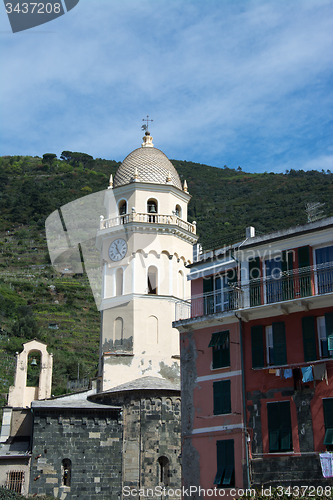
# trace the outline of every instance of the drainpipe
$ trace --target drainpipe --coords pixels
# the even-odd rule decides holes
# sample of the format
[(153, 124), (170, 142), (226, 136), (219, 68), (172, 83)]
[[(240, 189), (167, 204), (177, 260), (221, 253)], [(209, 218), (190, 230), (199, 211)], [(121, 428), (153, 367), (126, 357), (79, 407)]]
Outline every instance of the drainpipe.
[(242, 321), (240, 317), (238, 317), (235, 311), (235, 315), (239, 322), (240, 347), (241, 359), (242, 384), (243, 411), (244, 428), (245, 442), (245, 446), (246, 468), (246, 477), (247, 483), (246, 488), (250, 487), (249, 465), (248, 448), (247, 439), (247, 435), (246, 428), (247, 430), (246, 419), (246, 401), (245, 384), (244, 361), (243, 345), (242, 334)]

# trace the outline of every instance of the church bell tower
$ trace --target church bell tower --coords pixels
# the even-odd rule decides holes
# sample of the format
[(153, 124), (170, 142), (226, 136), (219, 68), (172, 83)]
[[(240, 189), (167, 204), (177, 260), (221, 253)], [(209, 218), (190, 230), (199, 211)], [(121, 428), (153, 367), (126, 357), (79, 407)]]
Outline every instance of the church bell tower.
[(141, 147), (130, 153), (121, 164), (114, 178), (110, 177), (110, 184), (105, 196), (106, 218), (101, 218), (97, 239), (97, 244), (101, 252), (101, 265), (103, 270), (100, 355), (100, 374), (102, 381), (102, 391), (148, 376), (155, 377), (178, 383), (180, 374), (179, 357), (179, 333), (172, 326), (176, 301), (190, 297), (189, 284), (186, 279), (186, 265), (192, 261), (192, 246), (197, 240), (195, 224), (187, 223), (187, 208), (190, 198), (185, 180), (182, 185), (177, 171), (163, 152), (153, 146), (152, 139), (147, 129)]

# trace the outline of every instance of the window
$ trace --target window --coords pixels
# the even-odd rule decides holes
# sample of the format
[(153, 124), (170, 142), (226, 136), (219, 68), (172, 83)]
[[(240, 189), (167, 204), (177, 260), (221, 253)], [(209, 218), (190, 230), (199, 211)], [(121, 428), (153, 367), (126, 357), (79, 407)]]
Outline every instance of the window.
[(62, 486), (65, 486), (70, 487), (71, 479), (71, 460), (69, 459), (63, 459), (62, 462)]
[(327, 447), (328, 452), (329, 451), (333, 451), (333, 398), (328, 398), (323, 400), (324, 420), (325, 424), (325, 432), (324, 443)]
[(178, 205), (176, 205), (175, 210), (175, 214), (177, 217), (181, 217), (181, 207)]
[(160, 484), (161, 482), (164, 486), (168, 486), (169, 484), (169, 460), (167, 457), (163, 456), (160, 456), (158, 460), (160, 468)]
[(127, 202), (124, 200), (120, 202), (119, 207), (119, 215), (122, 216), (120, 215), (125, 215), (127, 212)]
[(303, 343), (304, 353), (304, 361), (312, 361), (317, 359), (316, 348), (315, 324), (313, 315), (307, 317), (303, 317), (302, 320)]
[(290, 408), (290, 401), (278, 402), (267, 403), (268, 428), (269, 438), (269, 452), (283, 452), (292, 451), (292, 434)]
[(261, 325), (251, 326), (251, 334), (252, 356), (252, 368), (260, 368), (264, 366), (264, 359), (263, 336), (263, 326)]
[(12, 472), (7, 472), (7, 477), (5, 487), (10, 490), (14, 491), (17, 493), (21, 493), (25, 475), (24, 471), (10, 471)]
[(214, 415), (226, 414), (231, 413), (231, 397), (230, 388), (231, 380), (223, 380), (219, 381), (213, 383), (214, 407)]
[(293, 250), (285, 251), (271, 259), (265, 260), (266, 288), (266, 299), (267, 303), (273, 303), (294, 298), (293, 270), (294, 254)]
[(214, 480), (214, 484), (221, 488), (226, 486), (231, 487), (235, 485), (234, 460), (234, 440), (225, 440), (216, 442), (217, 450), (217, 472)]
[(266, 327), (266, 347), (267, 365), (282, 365), (287, 364), (286, 344), (285, 327), (285, 322), (276, 322), (271, 325)]
[(157, 204), (156, 200), (150, 199), (147, 203), (147, 212), (150, 214), (156, 214), (157, 212)]
[(208, 347), (212, 347), (213, 369), (225, 367), (230, 366), (230, 362), (229, 339), (229, 331), (225, 331), (223, 332), (219, 332), (213, 333)]
[(324, 357), (333, 356), (333, 313), (328, 313), (324, 315), (326, 316), (318, 317), (317, 320), (318, 339), (319, 347), (319, 353), (320, 357)]
[(315, 254), (317, 274), (318, 294), (328, 293), (333, 291), (333, 245), (328, 247), (320, 248), (315, 250)]
[(120, 317), (119, 317), (115, 319), (114, 324), (114, 346), (115, 348), (124, 346), (123, 345), (123, 319)]
[(204, 314), (212, 314), (216, 312), (221, 312), (226, 310), (235, 309), (237, 302), (237, 295), (235, 290), (229, 286), (233, 283), (237, 281), (236, 269), (230, 269), (227, 274), (207, 277), (203, 278), (204, 306)]
[(148, 269), (148, 294), (157, 294), (157, 268), (154, 266), (150, 266)]

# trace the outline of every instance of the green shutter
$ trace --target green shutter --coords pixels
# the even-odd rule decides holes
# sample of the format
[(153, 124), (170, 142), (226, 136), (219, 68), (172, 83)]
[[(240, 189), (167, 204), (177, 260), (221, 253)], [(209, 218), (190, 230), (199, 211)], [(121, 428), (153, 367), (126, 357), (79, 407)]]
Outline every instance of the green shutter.
[(263, 326), (261, 325), (251, 326), (251, 334), (252, 356), (252, 368), (260, 368), (264, 366), (264, 358), (263, 335)]
[(214, 287), (214, 277), (212, 276), (210, 277), (204, 277), (203, 280), (203, 293), (209, 295), (205, 296), (204, 294), (204, 315), (214, 313), (214, 293), (213, 295)]
[[(312, 295), (311, 284), (310, 272), (306, 270), (303, 274), (300, 270), (299, 279), (300, 294), (302, 298), (303, 297)], [(310, 265), (310, 257), (309, 246), (306, 246), (298, 248), (298, 255), (299, 267), (300, 269), (304, 268), (308, 268)]]
[(272, 324), (273, 337), (274, 357), (274, 365), (282, 365), (287, 364), (286, 344), (285, 327), (285, 322), (276, 322)]
[(312, 361), (317, 359), (316, 350), (316, 342), (315, 325), (315, 321), (313, 316), (302, 317), (303, 346), (304, 350), (304, 361)]
[(231, 382), (230, 380), (226, 380), (221, 382), (222, 392), (222, 413), (225, 414), (231, 413), (231, 397), (230, 386)]
[(217, 473), (213, 484), (221, 485), (221, 483), (225, 486), (234, 486), (234, 440), (224, 440), (216, 442), (217, 448)]
[(292, 272), (294, 265), (293, 259), (294, 251), (282, 251), (281, 271), (286, 274), (282, 277), (282, 288), (283, 300), (289, 300), (294, 298), (294, 280)]
[(213, 276), (210, 277), (204, 277), (203, 280), (203, 293), (213, 292)]
[(310, 257), (309, 246), (306, 246), (298, 248), (298, 254), (299, 268), (308, 267), (310, 266)]
[(269, 440), (269, 452), (284, 451), (290, 451), (292, 448), (292, 433), (290, 409), (290, 401), (284, 402), (268, 403), (267, 406), (268, 426)]
[(325, 424), (325, 428), (326, 430), (332, 428), (333, 428), (333, 398), (329, 398), (327, 399), (323, 399), (324, 419)]
[(222, 402), (221, 385), (221, 381), (219, 381), (213, 383), (213, 387), (214, 405), (214, 415), (217, 415), (222, 414)]
[(208, 347), (214, 347), (217, 343), (219, 339), (220, 335), (220, 332), (216, 332), (214, 333), (213, 333), (209, 344)]
[(231, 405), (230, 384), (230, 380), (223, 381), (213, 382), (214, 404), (214, 413), (215, 415), (231, 413)]
[(325, 316), (326, 336), (326, 337), (328, 341), (328, 350), (329, 348), (328, 355), (331, 350), (330, 348), (331, 346), (331, 342), (333, 341), (329, 340), (333, 337), (333, 313), (326, 313)]

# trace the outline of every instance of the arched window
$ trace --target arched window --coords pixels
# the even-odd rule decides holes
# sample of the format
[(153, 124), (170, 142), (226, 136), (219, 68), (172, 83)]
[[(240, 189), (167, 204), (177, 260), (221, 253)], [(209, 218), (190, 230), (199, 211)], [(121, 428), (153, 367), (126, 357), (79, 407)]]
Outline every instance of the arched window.
[(157, 268), (154, 266), (150, 266), (148, 269), (148, 294), (156, 294), (158, 293), (157, 288), (157, 281), (158, 275)]
[(121, 215), (125, 215), (127, 212), (127, 204), (126, 200), (124, 200), (119, 203), (119, 213), (120, 217)]
[(118, 317), (114, 322), (114, 346), (117, 347), (122, 346), (123, 344), (123, 319), (120, 317)]
[(181, 213), (182, 213), (180, 205), (177, 204), (175, 208), (175, 214), (176, 216), (181, 218)]
[(123, 294), (123, 270), (122, 268), (118, 268), (116, 271), (116, 296), (124, 295)]
[(147, 212), (150, 213), (157, 213), (157, 201), (153, 199), (149, 199), (147, 203)]
[(70, 487), (71, 481), (71, 460), (66, 458), (62, 460), (62, 486), (65, 486)]
[(26, 383), (27, 387), (39, 387), (39, 381), (41, 366), (41, 353), (38, 351), (30, 351), (28, 356), (27, 373), (27, 381)]
[(168, 486), (169, 484), (169, 460), (167, 457), (163, 456), (162, 456), (158, 458), (158, 462), (160, 467), (160, 484), (161, 482), (164, 486)]

